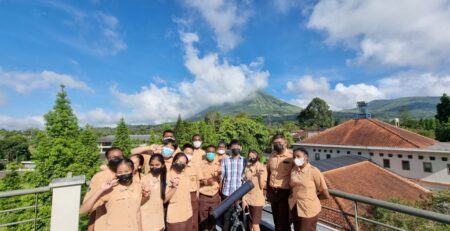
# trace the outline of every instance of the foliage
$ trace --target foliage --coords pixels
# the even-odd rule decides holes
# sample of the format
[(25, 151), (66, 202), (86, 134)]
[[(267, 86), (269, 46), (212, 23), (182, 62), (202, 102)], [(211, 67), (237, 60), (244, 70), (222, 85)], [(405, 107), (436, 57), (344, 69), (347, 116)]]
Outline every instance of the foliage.
[(14, 161), (18, 162), (31, 159), (30, 158), (31, 154), (28, 148), (29, 145), (27, 140), (26, 137), (20, 134), (15, 134), (10, 132), (5, 134), (3, 138), (0, 138), (0, 159), (5, 159), (10, 162)]
[(329, 105), (325, 101), (317, 97), (312, 100), (304, 110), (302, 110), (297, 118), (300, 126), (309, 128), (322, 129), (331, 127), (333, 125), (332, 112), (329, 108)]
[(440, 123), (448, 122), (450, 117), (450, 97), (446, 94), (444, 93), (442, 97), (440, 98), (440, 102), (436, 107), (437, 114), (436, 115), (436, 119), (438, 119)]
[(129, 132), (125, 122), (123, 118), (121, 118), (118, 123), (116, 129), (114, 141), (113, 140), (112, 146), (121, 148), (122, 149), (125, 156), (129, 156), (131, 149), (132, 142), (131, 141)]
[(150, 145), (153, 144), (160, 144), (161, 142), (161, 138), (160, 140), (159, 136), (156, 135), (155, 129), (150, 129), (150, 131), (149, 135), (150, 135), (149, 139), (149, 143)]

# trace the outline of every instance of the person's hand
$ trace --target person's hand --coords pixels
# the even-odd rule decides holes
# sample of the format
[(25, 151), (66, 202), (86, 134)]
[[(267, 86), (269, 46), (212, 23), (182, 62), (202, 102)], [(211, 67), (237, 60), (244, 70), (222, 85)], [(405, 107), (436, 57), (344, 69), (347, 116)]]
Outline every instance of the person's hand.
[(207, 180), (207, 185), (213, 185), (214, 184), (214, 180), (211, 178)]
[(178, 178), (180, 177), (173, 177), (169, 180), (173, 188), (177, 188), (179, 184), (180, 179)]
[(201, 185), (205, 185), (203, 186), (209, 185), (208, 180), (204, 179), (202, 180), (201, 181)]
[(141, 183), (142, 195), (145, 197), (149, 197), (151, 193), (151, 187), (150, 185), (145, 183)]
[(257, 174), (260, 176), (262, 176), (264, 172), (264, 169), (263, 168), (259, 168), (258, 170), (257, 168)]
[(117, 181), (119, 180), (116, 179), (113, 179), (109, 180), (105, 182), (101, 185), (101, 190), (104, 192), (110, 189), (116, 185), (117, 185)]
[(248, 208), (248, 205), (245, 200), (242, 200), (242, 207), (243, 209)]

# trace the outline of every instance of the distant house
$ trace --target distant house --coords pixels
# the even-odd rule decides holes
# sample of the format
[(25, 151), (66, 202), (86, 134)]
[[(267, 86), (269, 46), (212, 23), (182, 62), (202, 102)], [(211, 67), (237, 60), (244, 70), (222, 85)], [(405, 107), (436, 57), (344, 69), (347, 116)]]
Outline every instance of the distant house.
[(310, 159), (315, 160), (329, 159), (349, 155), (356, 155), (368, 158), (374, 163), (397, 174), (407, 178), (413, 179), (425, 186), (431, 188), (446, 188), (450, 187), (450, 163), (448, 159), (450, 158), (450, 143), (443, 143), (375, 119), (361, 117), (359, 118), (350, 120), (332, 128), (326, 130), (314, 136), (308, 138), (292, 146), (306, 148), (310, 154)]
[[(424, 198), (429, 191), (421, 186), (375, 164), (368, 159), (364, 157), (356, 155), (346, 155), (335, 158), (312, 162), (312, 165), (320, 169), (324, 175), (327, 184), (329, 188), (381, 200), (400, 199), (408, 201), (416, 201)], [(354, 219), (350, 216), (341, 214), (331, 210), (323, 208), (319, 216), (323, 220), (333, 223), (338, 224), (342, 230), (354, 230), (355, 226)], [(350, 214), (354, 214), (353, 202), (342, 198), (332, 198), (321, 202), (323, 206), (341, 211)], [(367, 205), (360, 204), (358, 207), (358, 213), (368, 215), (371, 211), (372, 207)]]
[[(114, 135), (110, 135), (106, 136), (103, 136), (99, 138), (98, 137), (97, 143), (101, 154), (103, 154), (105, 153), (107, 149), (111, 148), (115, 137)], [(139, 141), (142, 143), (139, 145), (147, 145), (150, 138), (150, 135), (130, 135), (130, 139)]]

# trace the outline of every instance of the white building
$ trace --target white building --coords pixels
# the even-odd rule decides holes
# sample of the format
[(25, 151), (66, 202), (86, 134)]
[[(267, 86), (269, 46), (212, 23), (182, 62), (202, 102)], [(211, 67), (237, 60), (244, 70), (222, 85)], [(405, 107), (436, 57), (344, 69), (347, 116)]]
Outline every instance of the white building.
[[(105, 136), (98, 138), (97, 143), (101, 154), (103, 155), (106, 151), (108, 149), (112, 147), (112, 144), (115, 138), (115, 136), (113, 135), (107, 135), (109, 136)], [(141, 143), (138, 145), (148, 145), (149, 139), (150, 139), (150, 135), (130, 135), (130, 139), (132, 140), (136, 140)]]
[(450, 188), (450, 143), (443, 143), (397, 127), (375, 119), (371, 119), (370, 116), (361, 116), (357, 119), (353, 119), (308, 138), (292, 146), (305, 148), (309, 153), (311, 161), (314, 161), (348, 155), (357, 155), (365, 157), (378, 165), (407, 178), (411, 179), (424, 186), (430, 188)]

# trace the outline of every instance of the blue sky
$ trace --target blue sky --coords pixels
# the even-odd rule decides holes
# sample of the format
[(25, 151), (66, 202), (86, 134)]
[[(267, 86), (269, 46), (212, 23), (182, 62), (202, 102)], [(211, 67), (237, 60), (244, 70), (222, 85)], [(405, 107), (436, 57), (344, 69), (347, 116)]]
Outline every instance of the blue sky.
[(179, 113), (186, 118), (210, 106), (243, 100), (260, 90), (268, 92), (288, 102), (304, 107), (315, 96), (323, 98), (336, 110), (353, 107), (356, 101), (411, 96), (436, 96), (450, 91), (450, 2), (446, 0), (413, 0), (393, 2), (385, 0), (359, 1), (313, 0), (278, 0), (262, 1), (212, 0), (208, 1), (194, 0), (119, 1), (109, 0), (83, 1), (16, 1), (0, 0), (0, 127), (14, 129), (43, 126), (42, 115), (51, 109), (59, 84), (65, 84), (74, 108), (81, 122), (101, 126), (112, 126), (122, 116), (131, 124), (152, 124), (174, 120)]

